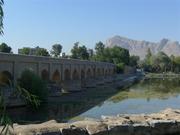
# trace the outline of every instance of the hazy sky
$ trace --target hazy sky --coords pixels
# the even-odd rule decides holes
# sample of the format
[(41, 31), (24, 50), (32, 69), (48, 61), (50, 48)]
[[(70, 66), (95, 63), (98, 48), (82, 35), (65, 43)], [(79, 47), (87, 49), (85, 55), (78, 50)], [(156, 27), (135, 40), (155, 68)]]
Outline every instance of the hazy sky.
[(59, 43), (63, 45), (63, 51), (69, 52), (75, 42), (78, 41), (90, 48), (94, 48), (96, 42), (101, 41), (105, 42), (107, 38), (117, 35), (139, 40), (145, 40), (157, 42), (162, 38), (168, 38), (180, 41), (180, 0), (5, 0), (4, 10), (5, 14), (4, 23), (4, 36), (0, 38), (0, 42), (5, 42), (12, 47), (14, 52), (17, 53), (17, 49), (26, 46), (34, 47), (38, 46), (50, 49), (52, 44)]

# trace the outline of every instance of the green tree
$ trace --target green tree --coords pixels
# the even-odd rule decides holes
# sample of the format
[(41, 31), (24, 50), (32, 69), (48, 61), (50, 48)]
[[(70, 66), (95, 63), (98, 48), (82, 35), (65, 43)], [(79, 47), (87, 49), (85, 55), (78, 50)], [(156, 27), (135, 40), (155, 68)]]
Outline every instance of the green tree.
[(150, 64), (151, 62), (152, 72), (166, 72), (171, 70), (171, 59), (163, 52), (159, 52), (158, 54), (151, 57), (151, 61)]
[(101, 61), (105, 61), (104, 54), (105, 45), (100, 41), (97, 43), (96, 43), (95, 47), (95, 51), (96, 55), (94, 56), (94, 60)]
[(132, 55), (131, 57), (130, 55), (129, 64), (131, 66), (135, 66), (136, 68), (140, 59), (139, 56), (136, 56)]
[(2, 6), (4, 3), (4, 1), (2, 0), (0, 0), (0, 35), (3, 34), (3, 17), (4, 15)]
[(60, 44), (54, 44), (52, 47), (51, 54), (55, 57), (59, 57), (62, 51), (62, 45)]
[(179, 73), (180, 69), (180, 56), (178, 56), (174, 58), (174, 65), (175, 63), (174, 71), (177, 73)]
[(9, 53), (11, 53), (11, 49), (12, 50), (10, 46), (9, 47), (6, 43), (2, 43), (0, 46), (0, 52)]
[(171, 64), (171, 72), (173, 72), (174, 71), (174, 67), (175, 63), (174, 64), (175, 56), (173, 55), (170, 56)]
[(18, 81), (19, 86), (25, 89), (30, 93), (37, 96), (42, 101), (46, 101), (47, 99), (48, 94), (48, 90), (47, 87), (46, 82), (45, 82), (37, 75), (31, 71), (29, 70), (25, 70), (21, 75), (20, 79)]
[(89, 58), (89, 54), (87, 50), (86, 46), (82, 45), (84, 46), (80, 46), (79, 49), (79, 55), (80, 59), (84, 60), (88, 60)]
[(150, 63), (152, 55), (150, 48), (148, 48), (147, 53), (145, 57), (146, 64), (149, 65), (150, 65)]
[(48, 49), (36, 47), (36, 50), (35, 55), (38, 56), (50, 56), (49, 52), (46, 50)]
[(96, 49), (96, 54), (101, 54), (102, 55), (104, 51), (105, 47), (105, 46), (100, 40), (97, 44), (96, 42), (95, 51)]
[(89, 54), (87, 49), (86, 46), (82, 45), (84, 46), (79, 46), (80, 43), (78, 42), (76, 42), (71, 50), (71, 58), (77, 59), (88, 60), (89, 58)]
[(94, 53), (93, 49), (89, 49), (87, 50), (88, 52), (90, 60), (91, 59), (93, 59)]
[(25, 55), (30, 55), (30, 50), (32, 50), (28, 47), (24, 47), (21, 49), (19, 49), (21, 50), (17, 53)]
[(71, 58), (78, 59), (79, 59), (79, 42), (75, 42), (77, 43), (74, 43), (74, 45), (72, 49), (71, 50)]

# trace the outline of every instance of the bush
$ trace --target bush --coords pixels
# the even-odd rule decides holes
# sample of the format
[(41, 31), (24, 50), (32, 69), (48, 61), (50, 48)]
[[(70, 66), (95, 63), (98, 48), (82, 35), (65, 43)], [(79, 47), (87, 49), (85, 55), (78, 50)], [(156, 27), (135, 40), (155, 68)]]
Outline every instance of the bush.
[(124, 63), (119, 63), (115, 66), (117, 66), (117, 73), (123, 73), (125, 65)]
[(45, 82), (37, 75), (31, 71), (27, 70), (25, 70), (21, 75), (21, 76), (18, 82), (20, 87), (24, 88), (25, 89), (31, 93), (32, 94), (38, 96), (36, 97), (40, 97), (38, 98), (43, 101), (47, 100), (48, 95), (48, 91), (46, 82)]

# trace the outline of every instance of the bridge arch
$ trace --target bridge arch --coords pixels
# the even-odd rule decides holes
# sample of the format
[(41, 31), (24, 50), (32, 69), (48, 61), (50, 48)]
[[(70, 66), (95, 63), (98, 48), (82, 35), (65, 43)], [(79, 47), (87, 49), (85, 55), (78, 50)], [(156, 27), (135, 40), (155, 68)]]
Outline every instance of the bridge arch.
[(9, 85), (10, 86), (13, 82), (13, 76), (9, 71), (5, 70), (4, 72), (3, 70), (0, 74), (0, 85), (4, 85), (3, 86)]
[(73, 71), (72, 78), (74, 80), (79, 80), (80, 79), (78, 71), (76, 69)]
[(49, 79), (49, 72), (45, 69), (44, 68), (41, 72), (41, 78), (46, 81), (50, 80)]
[(70, 71), (69, 69), (65, 69), (64, 74), (64, 80), (71, 80), (71, 76)]
[(53, 74), (52, 76), (52, 80), (56, 82), (57, 82), (61, 81), (60, 72), (56, 69)]

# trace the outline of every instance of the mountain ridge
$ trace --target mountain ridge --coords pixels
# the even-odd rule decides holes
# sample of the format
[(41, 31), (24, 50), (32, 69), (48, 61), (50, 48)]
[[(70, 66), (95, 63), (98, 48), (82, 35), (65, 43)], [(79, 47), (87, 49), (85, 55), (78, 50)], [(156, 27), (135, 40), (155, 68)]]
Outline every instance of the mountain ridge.
[(132, 55), (136, 55), (140, 57), (140, 59), (144, 59), (148, 49), (149, 47), (152, 53), (152, 54), (156, 54), (161, 51), (165, 53), (169, 56), (172, 55), (176, 56), (180, 56), (180, 45), (178, 41), (171, 41), (170, 39), (166, 38), (161, 39), (159, 42), (153, 42), (142, 40), (136, 40), (125, 37), (124, 37), (117, 35), (106, 40), (106, 47), (109, 47), (118, 46), (129, 50), (131, 56)]

